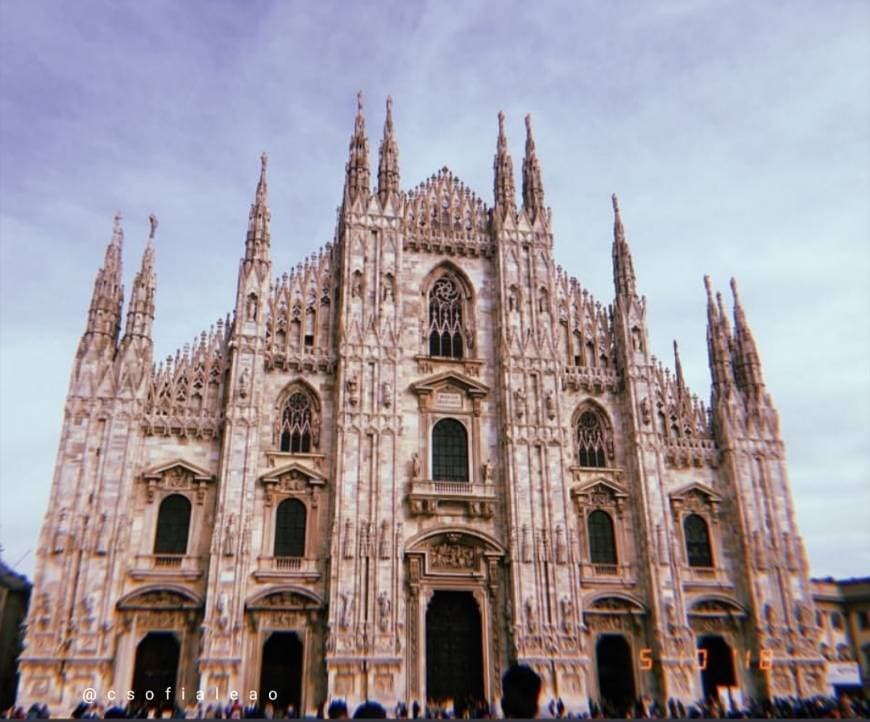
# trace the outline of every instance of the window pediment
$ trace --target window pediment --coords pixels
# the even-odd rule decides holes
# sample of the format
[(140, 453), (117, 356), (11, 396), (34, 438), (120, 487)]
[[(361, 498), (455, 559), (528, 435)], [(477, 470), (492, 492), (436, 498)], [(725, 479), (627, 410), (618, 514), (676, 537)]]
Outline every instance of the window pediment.
[(462, 393), (471, 398), (477, 398), (485, 396), (489, 393), (489, 387), (463, 374), (451, 371), (439, 374), (411, 385), (412, 392), (419, 396), (425, 396), (433, 394), (439, 391), (452, 391)]
[(675, 515), (682, 510), (697, 512), (715, 512), (722, 499), (709, 487), (699, 482), (695, 482), (669, 495)]
[(141, 478), (146, 482), (146, 496), (149, 503), (153, 501), (158, 488), (169, 491), (194, 491), (198, 505), (203, 503), (207, 484), (215, 480), (215, 476), (206, 470), (182, 459), (179, 458), (147, 469), (141, 474)]
[(302, 492), (309, 488), (317, 488), (325, 486), (327, 480), (325, 476), (297, 462), (293, 462), (270, 470), (259, 477), (259, 481), (263, 484), (266, 491), (266, 506), (273, 504), (275, 493), (283, 493)]
[(626, 490), (619, 483), (604, 477), (589, 482), (578, 486), (571, 490), (571, 495), (580, 506), (614, 506), (621, 505), (628, 497)]

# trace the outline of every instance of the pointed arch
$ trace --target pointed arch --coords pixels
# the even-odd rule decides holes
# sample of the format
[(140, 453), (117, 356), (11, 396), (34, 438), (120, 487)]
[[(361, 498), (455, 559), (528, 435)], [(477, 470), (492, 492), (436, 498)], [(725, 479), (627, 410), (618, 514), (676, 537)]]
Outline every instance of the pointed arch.
[(426, 301), (425, 305), (426, 321), (426, 354), (435, 357), (461, 359), (467, 356), (469, 351), (475, 347), (474, 330), (474, 320), (475, 294), (470, 280), (460, 268), (450, 261), (443, 261), (432, 269), (424, 280), (422, 293)]
[(281, 451), (292, 453), (312, 453), (319, 447), (321, 418), (321, 406), (319, 396), (313, 387), (301, 377), (286, 385), (277, 399), (273, 444)]
[(573, 416), (572, 423), (574, 435), (577, 462), (580, 467), (595, 468), (603, 468), (608, 466), (608, 460), (613, 458), (614, 454), (613, 429), (608, 413), (597, 403), (590, 398), (579, 405)]

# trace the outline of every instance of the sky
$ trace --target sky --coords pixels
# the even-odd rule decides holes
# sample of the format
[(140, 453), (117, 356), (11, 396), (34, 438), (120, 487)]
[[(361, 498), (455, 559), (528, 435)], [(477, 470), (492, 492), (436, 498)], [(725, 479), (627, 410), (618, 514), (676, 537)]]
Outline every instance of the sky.
[(38, 532), (48, 501), (71, 365), (116, 210), (125, 218), (125, 282), (129, 289), (147, 237), (149, 212), (157, 214), (155, 358), (168, 356), (230, 310), (261, 151), (268, 151), (273, 267), (278, 275), (332, 239), (358, 90), (363, 90), (373, 165), (388, 93), (392, 95), (403, 188), (408, 190), (445, 165), (489, 203), (499, 110), (503, 110), (519, 184), (526, 112), (532, 114), (547, 203), (553, 208), (556, 259), (603, 303), (612, 301), (610, 193), (618, 192), (641, 291), (647, 298), (651, 350), (672, 366), (671, 339), (678, 339), (686, 378), (693, 391), (709, 399), (703, 274), (723, 293), (734, 275), (760, 350), (768, 389), (779, 409), (797, 515), (814, 576), (870, 575), (870, 156), (870, 4), (863, 2), (522, 2), (116, 2), (1, 2), (0, 7), (0, 542), (3, 560), (32, 575)]

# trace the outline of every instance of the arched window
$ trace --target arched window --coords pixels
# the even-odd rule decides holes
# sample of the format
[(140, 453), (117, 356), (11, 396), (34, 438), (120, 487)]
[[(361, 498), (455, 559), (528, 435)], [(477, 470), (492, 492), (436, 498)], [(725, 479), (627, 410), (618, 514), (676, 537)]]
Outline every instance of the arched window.
[(434, 425), (432, 436), (432, 474), (433, 480), (444, 481), (469, 481), (467, 432), (463, 424), (454, 419), (443, 419)]
[(278, 505), (276, 512), (276, 520), (274, 550), (274, 557), (304, 557), (305, 542), (306, 508), (300, 500), (290, 498), (283, 501)]
[(707, 523), (702, 517), (696, 514), (691, 514), (685, 518), (683, 525), (685, 536), (688, 562), (691, 567), (713, 567), (711, 548)]
[(612, 520), (609, 514), (600, 510), (595, 510), (589, 514), (587, 522), (590, 552), (590, 561), (594, 564), (608, 564), (613, 565), (617, 563), (616, 547)]
[(587, 410), (580, 414), (576, 428), (578, 452), (578, 462), (580, 467), (606, 467), (606, 454), (607, 440), (606, 429), (602, 420), (597, 413)]
[(314, 402), (311, 396), (302, 389), (291, 392), (284, 404), (281, 414), (279, 432), (279, 447), (281, 451), (295, 453), (310, 453), (319, 440), (319, 419)]
[(154, 548), (154, 554), (186, 554), (187, 550), (191, 509), (190, 501), (184, 496), (179, 494), (172, 494), (162, 501), (159, 508)]
[(462, 301), (459, 287), (449, 276), (442, 276), (435, 281), (429, 293), (429, 355), (458, 359), (463, 357)]

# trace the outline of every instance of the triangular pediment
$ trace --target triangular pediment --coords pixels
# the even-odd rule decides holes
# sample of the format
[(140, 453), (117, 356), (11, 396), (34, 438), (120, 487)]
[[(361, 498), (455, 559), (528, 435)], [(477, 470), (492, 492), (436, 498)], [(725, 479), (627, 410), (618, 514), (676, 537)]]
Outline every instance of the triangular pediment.
[(214, 479), (214, 474), (190, 462), (180, 458), (177, 458), (172, 460), (150, 468), (144, 471), (141, 476), (145, 479), (160, 478), (167, 472), (173, 469), (177, 468), (184, 472), (190, 473), (195, 479), (199, 480), (210, 481)]
[(619, 484), (611, 480), (602, 477), (577, 487), (572, 490), (572, 495), (597, 494), (608, 494), (616, 498), (627, 498), (627, 491)]
[(709, 486), (699, 482), (694, 482), (674, 492), (669, 495), (672, 500), (682, 500), (687, 498), (694, 494), (704, 496), (711, 502), (721, 502), (721, 497), (714, 492)]
[(463, 374), (453, 371), (447, 371), (415, 383), (410, 386), (412, 392), (418, 395), (430, 394), (451, 387), (462, 392), (471, 397), (486, 396), (489, 392), (489, 387)]
[(296, 461), (293, 461), (289, 463), (273, 469), (269, 470), (260, 476), (260, 481), (264, 483), (278, 483), (283, 477), (288, 477), (292, 479), (301, 479), (312, 485), (318, 486), (326, 484), (326, 477), (306, 466)]

